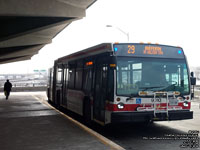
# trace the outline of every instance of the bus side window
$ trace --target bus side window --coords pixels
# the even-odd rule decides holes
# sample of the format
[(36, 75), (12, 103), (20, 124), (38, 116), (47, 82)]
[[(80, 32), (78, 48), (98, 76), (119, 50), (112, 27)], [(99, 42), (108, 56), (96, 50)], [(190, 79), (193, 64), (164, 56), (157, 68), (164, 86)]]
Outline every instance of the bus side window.
[(62, 81), (62, 70), (63, 69), (59, 68), (57, 69), (56, 82), (57, 83), (61, 83)]
[(82, 60), (78, 60), (80, 61), (77, 61), (76, 71), (75, 76), (75, 89), (79, 90), (82, 89), (82, 85), (83, 71), (83, 64)]
[(83, 83), (83, 87), (84, 91), (89, 92), (91, 91), (92, 79), (92, 69), (90, 68), (86, 68), (84, 71)]
[(82, 85), (82, 69), (76, 69), (76, 77), (75, 88), (77, 89), (81, 89)]
[(70, 88), (74, 88), (74, 84), (75, 74), (75, 69), (69, 69), (69, 75), (68, 73), (69, 77), (69, 81), (68, 79), (69, 83), (68, 85), (69, 87)]

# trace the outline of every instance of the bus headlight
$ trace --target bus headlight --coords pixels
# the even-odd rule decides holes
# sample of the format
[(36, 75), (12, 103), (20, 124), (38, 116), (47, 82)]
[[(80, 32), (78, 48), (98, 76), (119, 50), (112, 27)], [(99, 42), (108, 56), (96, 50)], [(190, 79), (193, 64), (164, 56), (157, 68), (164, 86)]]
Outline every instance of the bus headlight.
[(183, 105), (184, 107), (188, 107), (189, 106), (188, 101), (184, 101)]
[(118, 109), (123, 109), (124, 108), (124, 104), (122, 103), (118, 103), (117, 105)]

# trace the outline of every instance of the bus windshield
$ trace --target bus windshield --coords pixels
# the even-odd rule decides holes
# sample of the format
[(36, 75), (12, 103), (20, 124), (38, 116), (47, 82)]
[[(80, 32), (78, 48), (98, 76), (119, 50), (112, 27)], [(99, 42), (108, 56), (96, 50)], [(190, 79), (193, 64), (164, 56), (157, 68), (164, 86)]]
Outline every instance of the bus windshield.
[(189, 94), (190, 90), (189, 89), (189, 79), (187, 67), (185, 59), (176, 59), (154, 58), (144, 58), (122, 57), (117, 57), (117, 85), (116, 83), (117, 89), (116, 87), (117, 95), (126, 96), (138, 96), (138, 92), (141, 91), (179, 91), (181, 95), (184, 95)]

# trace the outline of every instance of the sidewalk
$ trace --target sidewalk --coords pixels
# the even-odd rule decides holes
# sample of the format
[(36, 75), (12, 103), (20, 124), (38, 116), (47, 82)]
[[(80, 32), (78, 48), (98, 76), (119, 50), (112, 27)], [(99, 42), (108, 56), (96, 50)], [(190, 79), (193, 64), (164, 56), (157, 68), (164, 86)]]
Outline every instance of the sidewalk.
[(0, 93), (0, 149), (3, 150), (69, 150), (78, 150), (76, 149), (85, 150), (94, 150), (115, 149), (111, 146), (106, 144), (94, 136), (90, 134), (81, 128), (52, 108), (38, 101), (35, 95), (28, 93), (17, 92), (15, 93), (11, 93), (9, 100), (5, 100), (3, 93)]

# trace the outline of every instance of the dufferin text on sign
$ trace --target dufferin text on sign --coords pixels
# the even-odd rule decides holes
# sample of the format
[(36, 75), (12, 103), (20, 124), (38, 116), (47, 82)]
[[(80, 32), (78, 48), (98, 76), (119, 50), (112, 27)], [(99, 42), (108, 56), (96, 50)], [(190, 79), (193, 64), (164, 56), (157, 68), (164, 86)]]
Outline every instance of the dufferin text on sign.
[(144, 54), (155, 55), (163, 55), (163, 52), (161, 47), (149, 46), (145, 46), (144, 53), (143, 51)]

